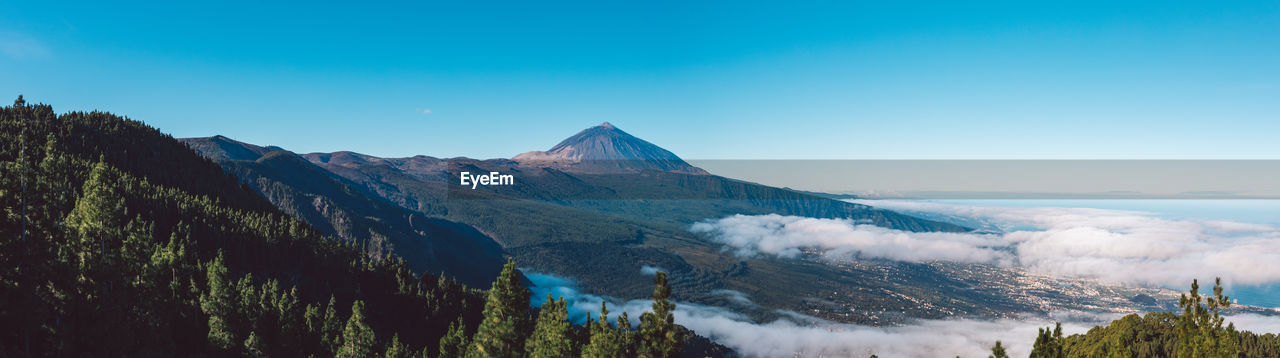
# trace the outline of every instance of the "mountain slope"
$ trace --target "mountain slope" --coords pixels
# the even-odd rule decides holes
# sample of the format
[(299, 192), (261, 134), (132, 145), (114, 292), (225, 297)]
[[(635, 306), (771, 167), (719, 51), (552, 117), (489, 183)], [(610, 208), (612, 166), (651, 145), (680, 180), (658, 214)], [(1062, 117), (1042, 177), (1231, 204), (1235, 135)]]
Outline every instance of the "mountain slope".
[[(0, 323), (0, 356), (242, 357), (343, 356), (357, 347), (370, 356), (442, 356), (440, 341), (452, 324), (477, 327), (482, 317), (486, 293), (441, 277), (415, 274), (402, 259), (392, 256), (372, 257), (355, 242), (324, 236), (308, 224), (282, 212), (222, 168), (171, 137), (143, 124), (103, 112), (55, 114), (49, 105), (27, 105), (20, 98), (13, 107), (0, 107)], [(333, 191), (334, 180), (304, 160), (284, 151), (267, 152), (245, 171), (258, 179), (284, 178), (291, 197)], [(732, 355), (731, 351), (704, 338), (689, 335), (683, 352), (696, 357)], [(404, 211), (376, 200), (361, 204), (357, 195), (332, 202), (354, 212)], [(463, 225), (411, 216), (409, 228), (475, 233)], [(507, 313), (495, 320), (537, 313), (530, 310)], [(585, 346), (585, 335), (573, 335), (571, 345)], [(474, 263), (484, 257), (459, 256), (456, 261)], [(530, 326), (512, 333), (527, 336)]]
[(101, 112), (55, 114), (50, 106), (20, 102), (0, 109), (0, 261), (0, 323), (0, 356), (333, 356), (331, 334), (303, 322), (318, 322), (327, 307), (333, 328), (346, 321), (354, 301), (364, 302), (366, 322), (375, 334), (372, 344), (385, 347), (394, 335), (415, 350), (433, 351), (450, 323), (460, 319), (473, 326), (479, 322), (484, 293), (429, 275), (416, 276), (400, 260), (368, 258), (357, 248), (327, 237), (280, 211), (219, 167), (170, 137), (142, 123)]
[(207, 138), (187, 138), (181, 140), (210, 158), (223, 158), (217, 161), (229, 172), (243, 179), (254, 189), (283, 211), (312, 225), (324, 233), (360, 243), (368, 251), (380, 256), (393, 253), (402, 258), (416, 271), (452, 276), (471, 286), (482, 287), (488, 285), (500, 270), (504, 261), (501, 247), (490, 238), (469, 226), (434, 218), (393, 205), (380, 198), (370, 196), (293, 153), (282, 150), (273, 150), (216, 136)]
[[(1035, 310), (992, 292), (974, 290), (969, 282), (942, 275), (928, 265), (893, 262), (870, 262), (844, 268), (806, 260), (737, 257), (721, 249), (721, 245), (686, 230), (692, 222), (738, 214), (777, 214), (854, 220), (906, 231), (964, 231), (963, 227), (913, 217), (889, 211), (702, 173), (661, 170), (673, 166), (625, 166), (625, 170), (593, 171), (573, 166), (577, 160), (480, 160), (464, 158), (440, 159), (426, 156), (384, 158), (349, 152), (301, 154), (307, 160), (360, 191), (414, 212), (471, 226), (493, 238), (527, 267), (536, 271), (572, 277), (588, 290), (624, 297), (645, 297), (651, 280), (640, 271), (647, 265), (669, 270), (676, 295), (683, 300), (712, 304), (723, 299), (710, 292), (725, 288), (747, 293), (763, 307), (837, 312), (853, 301), (902, 312), (889, 316), (867, 310), (827, 317), (848, 322), (886, 324), (910, 317), (943, 317), (955, 314), (991, 315), (1010, 310)], [(516, 185), (472, 188), (458, 185), (460, 171), (481, 172), (495, 171), (515, 175)], [(621, 130), (602, 126), (582, 132), (566, 143), (611, 143)], [(667, 151), (647, 150), (645, 155), (663, 157)], [(849, 292), (846, 296), (829, 297), (834, 292)], [(915, 300), (923, 298), (931, 304), (922, 306)], [(609, 155), (623, 155), (624, 150), (612, 150)], [(907, 296), (882, 294), (903, 291)], [(567, 149), (558, 152), (570, 159)], [(892, 278), (884, 272), (897, 272)]]

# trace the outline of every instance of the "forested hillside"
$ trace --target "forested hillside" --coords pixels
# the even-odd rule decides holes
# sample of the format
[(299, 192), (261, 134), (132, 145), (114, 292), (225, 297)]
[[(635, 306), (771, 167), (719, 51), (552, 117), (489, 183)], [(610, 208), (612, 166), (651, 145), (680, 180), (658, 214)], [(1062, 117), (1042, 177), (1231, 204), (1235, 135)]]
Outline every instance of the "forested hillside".
[[(441, 355), (441, 347), (472, 355), (524, 355), (525, 339), (573, 347), (584, 346), (590, 337), (549, 338), (538, 332), (559, 330), (529, 324), (528, 291), (519, 284), (511, 263), (489, 294), (432, 274), (415, 274), (402, 259), (362, 251), (364, 243), (323, 236), (312, 227), (281, 212), (240, 181), (169, 136), (142, 123), (101, 112), (73, 112), (57, 115), (49, 105), (27, 105), (20, 96), (13, 106), (0, 109), (0, 271), (0, 356), (344, 356), (349, 357)], [(671, 347), (666, 334), (677, 330), (659, 315), (635, 336), (636, 347)], [(554, 317), (543, 320), (556, 327), (572, 327)]]
[[(774, 214), (847, 219), (907, 231), (966, 231), (964, 227), (923, 219), (862, 205), (716, 176), (683, 171), (669, 172), (623, 163), (607, 166), (626, 169), (621, 172), (581, 172), (558, 166), (559, 162), (458, 158), (441, 159), (423, 155), (401, 158), (384, 158), (350, 152), (295, 154), (278, 147), (255, 145), (220, 136), (179, 139), (238, 176), (282, 210), (311, 224), (322, 232), (354, 240), (371, 239), (367, 247), (377, 252), (394, 252), (413, 265), (430, 256), (447, 265), (449, 256), (479, 257), (460, 246), (442, 245), (419, 251), (412, 243), (417, 231), (405, 230), (405, 217), (451, 222), (474, 229), (495, 241), (530, 270), (572, 278), (586, 290), (626, 299), (646, 296), (651, 287), (642, 267), (660, 267), (672, 273), (671, 282), (678, 300), (714, 305), (723, 301), (717, 290), (735, 290), (750, 295), (761, 307), (817, 312), (825, 318), (847, 323), (894, 324), (910, 318), (943, 318), (958, 314), (982, 316), (1038, 309), (1005, 295), (973, 288), (973, 282), (948, 276), (927, 265), (887, 261), (843, 267), (816, 261), (737, 256), (706, 236), (688, 231), (690, 225), (708, 219), (736, 215)], [(517, 185), (464, 188), (457, 184), (462, 171), (481, 173), (496, 171), (514, 175)], [(576, 138), (571, 141), (612, 142), (617, 128), (584, 131), (606, 138)], [(591, 145), (611, 158), (634, 151)], [(754, 319), (769, 320), (777, 318), (770, 308), (751, 313)], [(642, 155), (630, 160), (663, 160), (665, 155)], [(637, 153), (670, 153), (662, 148), (648, 148)], [(854, 303), (880, 311), (850, 309)], [(902, 315), (880, 314), (886, 311), (900, 311)], [(905, 295), (885, 295), (886, 290)]]
[(0, 240), (0, 291), (0, 313), (5, 351), (26, 355), (91, 355), (96, 356), (249, 353), (283, 356), (302, 354), (328, 355), (344, 342), (337, 338), (358, 302), (369, 308), (363, 318), (383, 346), (394, 336), (415, 349), (434, 345), (454, 320), (478, 322), (483, 293), (440, 277), (414, 275), (400, 259), (363, 256), (356, 243), (327, 240), (310, 227), (286, 215), (179, 142), (141, 123), (102, 112), (55, 114), (50, 106), (19, 103), (1, 109), (0, 196), (3, 212)]
[(503, 250), (493, 239), (470, 226), (409, 211), (358, 189), (291, 152), (249, 145), (218, 136), (209, 138), (189, 138), (181, 141), (222, 165), (225, 170), (233, 174), (284, 212), (309, 224), (324, 234), (362, 243), (364, 250), (375, 255), (394, 254), (404, 259), (415, 272), (444, 273), (474, 287), (488, 286), (503, 265)]
[[(1061, 326), (1041, 329), (1035, 343), (1030, 357), (1037, 358), (1088, 357), (1133, 357), (1137, 358), (1180, 357), (1230, 358), (1239, 357), (1280, 357), (1280, 338), (1274, 333), (1261, 334), (1247, 331), (1238, 331), (1221, 313), (1232, 305), (1230, 299), (1224, 295), (1220, 280), (1215, 283), (1211, 296), (1200, 295), (1198, 282), (1193, 282), (1189, 291), (1181, 296), (1179, 304), (1182, 310), (1181, 314), (1166, 312), (1151, 312), (1144, 315), (1130, 314), (1107, 325), (1092, 328), (1087, 333), (1063, 336)], [(993, 356), (1000, 357), (993, 350)]]

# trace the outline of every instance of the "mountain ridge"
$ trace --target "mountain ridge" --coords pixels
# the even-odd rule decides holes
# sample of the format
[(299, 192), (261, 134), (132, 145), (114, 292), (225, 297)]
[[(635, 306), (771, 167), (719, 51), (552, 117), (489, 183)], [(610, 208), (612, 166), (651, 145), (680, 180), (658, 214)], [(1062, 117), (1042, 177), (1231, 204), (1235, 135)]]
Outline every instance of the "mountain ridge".
[[(636, 160), (558, 160), (439, 158), (422, 155), (399, 158), (383, 158), (351, 152), (296, 154), (331, 176), (368, 196), (421, 215), (471, 227), (496, 241), (505, 252), (534, 271), (575, 278), (585, 290), (635, 298), (648, 296), (652, 280), (640, 270), (647, 265), (670, 270), (671, 283), (678, 299), (711, 304), (721, 299), (709, 292), (725, 288), (751, 294), (762, 307), (801, 310), (816, 308), (808, 297), (819, 297), (850, 287), (898, 287), (932, 297), (953, 297), (932, 308), (921, 308), (906, 298), (858, 294), (858, 299), (904, 310), (906, 317), (935, 318), (946, 312), (988, 313), (991, 301), (1014, 306), (1008, 299), (956, 289), (966, 283), (933, 276), (929, 268), (918, 265), (889, 264), (917, 274), (910, 282), (889, 282), (877, 267), (844, 268), (804, 261), (738, 257), (721, 249), (723, 245), (687, 229), (695, 222), (728, 216), (773, 214), (854, 220), (888, 228), (912, 232), (963, 231), (967, 228), (866, 206), (720, 176), (673, 165), (679, 157), (605, 123), (577, 133), (562, 143), (594, 142), (604, 136), (655, 147), (638, 154), (622, 150), (595, 153), (620, 158), (664, 157), (673, 160), (661, 166)], [(515, 186), (463, 187), (458, 184), (460, 171), (512, 173), (517, 179)], [(890, 318), (864, 312), (829, 317), (843, 322), (885, 324)], [(308, 185), (296, 178), (273, 183), (286, 189), (292, 185)], [(601, 162), (613, 165), (601, 168), (581, 165)], [(205, 146), (214, 151), (224, 150), (216, 146)]]
[(500, 244), (473, 227), (438, 218), (432, 218), (388, 202), (380, 196), (369, 194), (363, 187), (314, 164), (308, 159), (277, 147), (248, 144), (220, 136), (201, 138), (184, 138), (180, 140), (199, 153), (219, 163), (224, 170), (236, 176), (282, 211), (307, 223), (326, 234), (357, 242), (379, 255), (397, 253), (414, 271), (450, 275), (469, 285), (483, 288), (496, 276), (503, 262)]

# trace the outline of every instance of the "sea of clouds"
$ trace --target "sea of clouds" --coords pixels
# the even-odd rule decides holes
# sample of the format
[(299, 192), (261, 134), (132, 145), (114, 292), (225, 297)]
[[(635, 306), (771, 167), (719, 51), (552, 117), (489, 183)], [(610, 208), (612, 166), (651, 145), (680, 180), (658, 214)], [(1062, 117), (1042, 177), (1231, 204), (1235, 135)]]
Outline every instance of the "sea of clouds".
[[(1036, 273), (1091, 278), (1113, 283), (1185, 287), (1192, 278), (1209, 279), (1220, 276), (1229, 284), (1262, 284), (1280, 282), (1280, 228), (1236, 221), (1163, 218), (1148, 212), (1083, 208), (999, 206), (917, 201), (863, 200), (854, 202), (931, 218), (941, 218), (986, 230), (964, 233), (915, 233), (889, 229), (850, 220), (822, 219), (776, 215), (737, 215), (700, 222), (689, 228), (723, 244), (726, 250), (741, 256), (795, 257), (804, 252), (814, 252), (831, 261), (866, 258), (913, 262), (949, 261), (1023, 268)], [(768, 322), (756, 322), (730, 308), (759, 309), (745, 293), (721, 289), (707, 293), (728, 298), (729, 308), (679, 302), (675, 321), (748, 357), (803, 356), (907, 357), (942, 356), (985, 357), (996, 340), (1003, 340), (1012, 356), (1027, 356), (1038, 329), (1063, 320), (1066, 334), (1081, 333), (1119, 317), (1115, 315), (1084, 315), (990, 319), (917, 320), (901, 326), (877, 327), (837, 323), (789, 311), (776, 311), (782, 318)], [(636, 325), (640, 314), (649, 308), (650, 300), (622, 300), (580, 293), (569, 279), (533, 273), (528, 275), (538, 286), (534, 288), (537, 305), (547, 293), (570, 300), (571, 319), (581, 324), (589, 314), (598, 315), (601, 302), (606, 302), (613, 316), (625, 310)], [(1280, 332), (1280, 318), (1247, 314), (1227, 317), (1239, 328), (1256, 332)], [(641, 272), (650, 276), (662, 268), (642, 267)]]
[(916, 201), (882, 200), (862, 200), (854, 202), (887, 209), (936, 217), (951, 217), (967, 223), (979, 223), (999, 229), (999, 233), (917, 233), (888, 229), (849, 220), (811, 218), (775, 215), (733, 216), (700, 222), (691, 227), (692, 231), (706, 234), (740, 256), (767, 255), (792, 258), (804, 250), (814, 250), (829, 259), (871, 258), (914, 262), (949, 261), (1023, 267), (1032, 272), (1094, 279), (1114, 283), (1184, 287), (1193, 277), (1205, 281), (1220, 276), (1228, 284), (1260, 284), (1280, 282), (1280, 230), (1273, 226), (1222, 220), (1168, 219), (1146, 212), (1083, 208), (992, 206)]
[[(1063, 321), (1064, 334), (1084, 333), (1093, 325), (1102, 324), (1119, 317), (1114, 315), (1074, 315), (1070, 317), (1029, 317), (1016, 319), (918, 320), (906, 325), (889, 327), (877, 327), (837, 323), (790, 311), (777, 311), (783, 318), (768, 322), (755, 322), (744, 315), (726, 308), (678, 302), (674, 315), (677, 323), (732, 349), (746, 357), (865, 357), (875, 354), (881, 357), (986, 357), (995, 341), (1001, 340), (1012, 356), (1028, 356), (1038, 329), (1054, 325), (1054, 321)], [(626, 311), (632, 325), (638, 325), (640, 315), (651, 308), (652, 301), (645, 299), (623, 300), (579, 292), (571, 279), (526, 271), (525, 275), (534, 283), (532, 305), (540, 306), (549, 292), (556, 299), (563, 298), (567, 301), (571, 322), (583, 324), (588, 315), (598, 319), (601, 302), (606, 303), (610, 313), (610, 322), (616, 322), (616, 316)], [(1252, 315), (1237, 315), (1227, 318), (1239, 328), (1259, 332), (1280, 332), (1280, 318)], [(718, 290), (712, 293), (733, 296), (740, 304), (754, 306), (747, 295), (731, 290)]]

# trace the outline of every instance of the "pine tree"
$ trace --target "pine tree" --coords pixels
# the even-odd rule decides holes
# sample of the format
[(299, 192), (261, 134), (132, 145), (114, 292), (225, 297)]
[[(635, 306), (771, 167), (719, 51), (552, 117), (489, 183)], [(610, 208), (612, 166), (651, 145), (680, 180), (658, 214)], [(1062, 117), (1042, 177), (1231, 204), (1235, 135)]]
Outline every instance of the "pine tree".
[(303, 352), (309, 354), (319, 354), (324, 350), (323, 337), (322, 331), (324, 322), (323, 316), (320, 312), (320, 308), (313, 304), (308, 303), (305, 308), (303, 315), (305, 334), (299, 336), (303, 341)]
[(320, 337), (323, 347), (331, 354), (336, 354), (341, 338), (340, 334), (342, 325), (341, 321), (337, 314), (336, 301), (335, 297), (331, 295), (327, 306), (321, 331)]
[(261, 311), (259, 304), (259, 291), (257, 286), (253, 282), (253, 276), (250, 272), (236, 282), (235, 288), (238, 300), (236, 305), (237, 313), (233, 322), (233, 327), (241, 332), (246, 332), (255, 328), (257, 324)]
[(276, 303), (276, 307), (279, 318), (279, 337), (280, 351), (287, 352), (300, 352), (302, 348), (301, 338), (308, 332), (304, 326), (302, 308), (299, 307), (299, 300), (297, 288), (293, 286), (288, 293), (282, 293)]
[(127, 210), (117, 173), (100, 160), (93, 168), (88, 179), (84, 182), (81, 196), (64, 221), (66, 230), (73, 236), (74, 247), (72, 260), (76, 263), (76, 289), (79, 293), (79, 309), (86, 314), (81, 321), (72, 323), (84, 326), (85, 333), (96, 338), (96, 347), (103, 356), (117, 355), (121, 343), (126, 342), (126, 338), (120, 336), (133, 327), (120, 328), (119, 324), (128, 323), (126, 310), (129, 303), (125, 291), (127, 266), (122, 257), (121, 248), (126, 237)]
[(1057, 325), (1051, 329), (1046, 328), (1037, 330), (1036, 341), (1032, 346), (1032, 353), (1029, 358), (1062, 358), (1062, 322), (1057, 322)]
[(489, 291), (484, 310), (482, 320), (467, 352), (467, 357), (490, 357), (494, 358), (517, 357), (524, 353), (523, 345), (525, 336), (522, 332), (527, 324), (527, 308), (529, 304), (529, 292), (517, 279), (514, 259), (509, 259), (507, 263)]
[(997, 340), (995, 344), (992, 348), (992, 354), (987, 358), (1009, 358), (1005, 348), (1003, 346), (1001, 341)]
[(52, 234), (51, 220), (60, 215), (74, 205), (75, 196), (78, 188), (73, 185), (76, 169), (70, 158), (59, 150), (57, 138), (52, 134), (48, 134), (44, 148), (45, 155), (38, 165), (38, 177), (34, 178), (35, 191), (28, 190), (29, 195), (41, 203), (28, 201), (28, 205), (32, 205), (32, 225), (28, 225), (29, 229), (46, 235)]
[(375, 335), (372, 329), (365, 321), (364, 308), (365, 306), (363, 301), (357, 300), (353, 302), (352, 313), (346, 324), (343, 334), (342, 345), (335, 356), (349, 358), (365, 358), (374, 356)]
[[(192, 296), (186, 285), (191, 283), (196, 270), (187, 251), (186, 245), (177, 242), (178, 228), (170, 235), (168, 243), (152, 247), (144, 275), (151, 284), (149, 291), (143, 298), (154, 311), (159, 311), (160, 315), (147, 315), (153, 326), (151, 329), (156, 331), (160, 336), (152, 341), (151, 346), (164, 346), (165, 350), (173, 350), (180, 338), (179, 331), (187, 331), (195, 329), (191, 321), (198, 314), (192, 310)], [(196, 309), (200, 309), (197, 300)]]
[(570, 323), (568, 321), (567, 303), (563, 298), (556, 300), (548, 293), (546, 300), (542, 306), (533, 331), (526, 344), (526, 356), (532, 358), (546, 358), (565, 357), (571, 355), (573, 350), (572, 343), (569, 336)]
[[(31, 170), (36, 156), (26, 145), (29, 129), (27, 118), (30, 110), (20, 96), (9, 113), (0, 114), (0, 118), (11, 119), (5, 116), (13, 112), (22, 125), (16, 137), (5, 136), (4, 147), (19, 147), (15, 162), (0, 161), (0, 273), (0, 313), (0, 322), (5, 322), (6, 332), (14, 332), (13, 336), (22, 346), (14, 345), (4, 352), (32, 356), (32, 341), (38, 342), (49, 321), (54, 319), (54, 310), (44, 303), (60, 301), (45, 282), (52, 279), (62, 264), (55, 253), (62, 236), (56, 222), (62, 214), (48, 215), (43, 209), (50, 200), (51, 192), (47, 190), (48, 172), (43, 170)], [(13, 153), (0, 150), (0, 156)]]
[(147, 222), (140, 217), (136, 217), (126, 225), (126, 235), (122, 243), (121, 256), (123, 263), (125, 279), (130, 286), (142, 289), (150, 288), (154, 283), (148, 275), (154, 243), (153, 236), (154, 224)]
[(1231, 305), (1229, 298), (1222, 293), (1221, 278), (1216, 278), (1212, 296), (1203, 299), (1207, 305), (1201, 303), (1203, 298), (1199, 293), (1199, 283), (1194, 279), (1190, 291), (1180, 297), (1179, 304), (1183, 311), (1176, 324), (1177, 342), (1175, 349), (1179, 357), (1233, 357), (1238, 354), (1237, 333), (1233, 324), (1223, 328), (1224, 319), (1219, 313)]
[(617, 331), (619, 351), (621, 356), (634, 356), (636, 348), (636, 336), (632, 329), (627, 312), (625, 311), (618, 315), (617, 322)]
[(244, 340), (243, 346), (251, 355), (255, 356), (261, 356), (265, 345), (256, 331), (250, 331), (248, 337)]
[(76, 260), (79, 264), (79, 281), (95, 288), (90, 295), (102, 295), (109, 291), (113, 283), (114, 274), (120, 272), (121, 259), (118, 248), (124, 240), (126, 211), (125, 203), (115, 175), (104, 162), (98, 162), (94, 167), (88, 180), (84, 183), (83, 194), (65, 220), (67, 229), (74, 233), (78, 240), (78, 247)]
[(208, 338), (211, 345), (224, 350), (234, 348), (239, 341), (231, 327), (231, 315), (235, 314), (234, 309), (234, 295), (227, 276), (227, 269), (224, 264), (224, 255), (220, 252), (217, 257), (206, 265), (207, 287), (200, 299), (202, 311), (209, 316), (208, 323)]
[(461, 357), (465, 354), (469, 344), (469, 340), (465, 332), (465, 325), (461, 317), (456, 322), (451, 323), (446, 333), (441, 339), (439, 343), (439, 358), (456, 358)]
[(408, 348), (400, 342), (399, 335), (395, 334), (384, 353), (384, 358), (410, 358), (412, 355)]
[(126, 329), (116, 329), (116, 334), (105, 339), (114, 339), (124, 342), (144, 341), (154, 346), (165, 340), (159, 330), (162, 320), (155, 315), (136, 311), (129, 307), (140, 305), (147, 307), (163, 307), (162, 301), (163, 297), (158, 297), (157, 284), (149, 274), (151, 270), (150, 264), (154, 243), (153, 235), (154, 225), (138, 216), (126, 225), (126, 234), (120, 249), (120, 284), (113, 288), (115, 292), (110, 299), (117, 313), (118, 324), (123, 324)]
[(194, 278), (197, 269), (194, 260), (195, 258), (186, 245), (189, 228), (185, 225), (180, 223), (174, 230), (167, 244), (155, 246), (150, 258), (150, 270), (149, 274), (157, 286), (168, 305), (175, 306), (186, 304), (191, 298), (191, 291), (185, 286)]
[(678, 357), (681, 349), (682, 338), (675, 326), (673, 312), (675, 308), (675, 304), (669, 301), (671, 290), (667, 283), (665, 272), (657, 272), (654, 279), (655, 287), (652, 296), (654, 301), (651, 312), (642, 313), (637, 356), (654, 358), (663, 357)]
[(1040, 328), (1030, 356), (1032, 358), (1060, 358), (1064, 357), (1062, 329), (1059, 321), (1054, 328)]
[(582, 357), (587, 358), (602, 358), (626, 356), (626, 351), (622, 345), (621, 339), (617, 331), (611, 327), (608, 321), (608, 312), (606, 303), (602, 301), (599, 319), (593, 323), (588, 315), (587, 326), (590, 333), (587, 345), (583, 348)]

